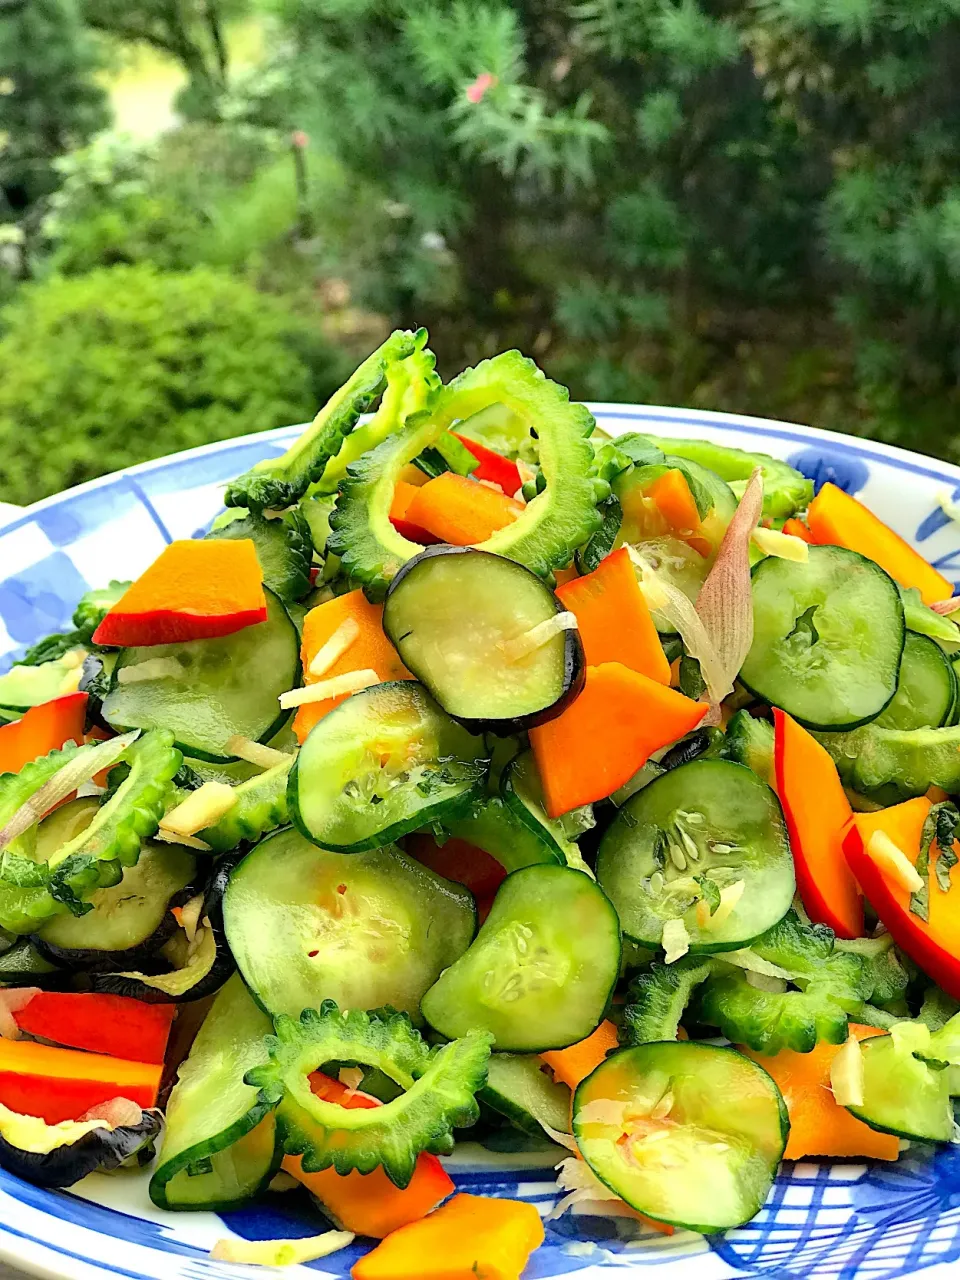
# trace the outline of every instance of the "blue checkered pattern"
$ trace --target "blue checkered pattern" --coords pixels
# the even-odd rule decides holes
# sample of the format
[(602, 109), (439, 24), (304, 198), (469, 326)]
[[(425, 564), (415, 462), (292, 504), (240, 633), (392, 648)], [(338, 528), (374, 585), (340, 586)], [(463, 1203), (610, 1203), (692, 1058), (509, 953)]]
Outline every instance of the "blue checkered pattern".
[[(572, 1213), (546, 1222), (547, 1242), (531, 1259), (527, 1280), (575, 1274), (581, 1280), (655, 1268), (669, 1280), (714, 1280), (755, 1275), (801, 1280), (889, 1280), (960, 1260), (960, 1151), (917, 1146), (893, 1165), (785, 1165), (761, 1214), (742, 1229), (707, 1238), (684, 1231), (666, 1237), (627, 1217)], [(75, 602), (86, 589), (139, 574), (170, 540), (201, 535), (221, 508), (224, 484), (261, 458), (279, 453), (298, 432), (293, 428), (209, 447), (132, 469), (39, 503), (0, 528), (0, 670), (46, 633), (68, 627)], [(224, 1215), (162, 1213), (148, 1203), (144, 1178), (93, 1176), (72, 1193), (43, 1192), (0, 1171), (0, 1255), (22, 1267), (81, 1280), (120, 1276), (128, 1280), (240, 1280), (251, 1273), (245, 1268), (209, 1261), (208, 1250), (226, 1228), (249, 1240), (316, 1234), (317, 1215), (303, 1195), (268, 1196), (258, 1205)], [(960, 530), (940, 508), (941, 492), (960, 498), (960, 470), (912, 454), (790, 425), (725, 415), (621, 406), (596, 406), (599, 422), (613, 434), (632, 429), (664, 435), (702, 436), (787, 458), (819, 485), (828, 480), (863, 498), (950, 578), (960, 577)], [(555, 1201), (551, 1151), (540, 1160), (487, 1155), (480, 1161), (458, 1151), (454, 1177), (462, 1190), (531, 1200), (546, 1219)], [(313, 1265), (314, 1274), (343, 1280), (365, 1247), (362, 1243)]]

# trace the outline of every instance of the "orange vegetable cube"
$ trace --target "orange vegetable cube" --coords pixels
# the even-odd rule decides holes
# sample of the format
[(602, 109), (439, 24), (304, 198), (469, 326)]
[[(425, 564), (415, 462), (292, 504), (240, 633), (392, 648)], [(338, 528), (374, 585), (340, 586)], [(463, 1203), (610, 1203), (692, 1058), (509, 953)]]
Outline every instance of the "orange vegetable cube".
[(518, 1280), (531, 1254), (544, 1240), (544, 1230), (537, 1208), (532, 1203), (459, 1194), (429, 1216), (396, 1231), (353, 1266), (352, 1280)]
[(556, 593), (566, 609), (576, 615), (587, 664), (593, 667), (608, 662), (619, 662), (630, 669), (666, 685), (670, 685), (671, 671), (627, 551), (624, 546), (606, 557), (593, 572), (558, 586)]
[(529, 735), (539, 771), (548, 815), (555, 818), (570, 810), (606, 797), (629, 780), (656, 750), (675, 741), (699, 725), (708, 707), (616, 661), (588, 667), (584, 687), (576, 699), (559, 717), (530, 730)]
[(619, 1047), (617, 1029), (611, 1021), (605, 1019), (589, 1037), (562, 1050), (552, 1050), (541, 1054), (541, 1059), (551, 1070), (556, 1080), (573, 1090), (605, 1060), (607, 1053)]
[[(356, 670), (373, 669), (382, 682), (413, 678), (382, 629), (382, 606), (368, 602), (361, 590), (356, 590), (317, 606), (307, 614), (304, 621), (301, 651), (304, 684), (308, 685)], [(355, 637), (327, 670), (314, 675), (309, 668), (322, 647), (347, 622), (352, 620), (358, 629)], [(349, 695), (343, 694), (317, 703), (308, 703), (298, 708), (293, 723), (293, 730), (301, 744), (314, 725)]]
[[(898, 1159), (899, 1141), (895, 1136), (875, 1131), (834, 1100), (830, 1079), (831, 1064), (842, 1046), (821, 1042), (811, 1053), (799, 1053), (785, 1048), (774, 1056), (764, 1056), (748, 1048), (741, 1048), (742, 1052), (760, 1064), (773, 1078), (780, 1089), (787, 1107), (791, 1128), (784, 1159), (796, 1160), (810, 1157), (860, 1157), (891, 1161)], [(882, 1032), (870, 1026), (850, 1024), (849, 1029), (859, 1041)]]
[(406, 508), (405, 519), (424, 529), (445, 543), (464, 546), (482, 543), (498, 530), (511, 523), (524, 511), (524, 504), (498, 490), (452, 472), (445, 472), (421, 487)]

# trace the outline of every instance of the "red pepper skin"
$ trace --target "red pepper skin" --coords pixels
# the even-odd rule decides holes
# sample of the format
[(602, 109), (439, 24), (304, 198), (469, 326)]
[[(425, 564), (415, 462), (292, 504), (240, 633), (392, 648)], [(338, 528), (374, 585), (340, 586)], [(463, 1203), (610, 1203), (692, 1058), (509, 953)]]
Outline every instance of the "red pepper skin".
[(472, 439), (454, 432), (455, 436), (477, 461), (478, 465), (470, 475), (476, 480), (484, 480), (494, 483), (508, 496), (513, 497), (522, 486), (522, 479), (516, 463)]
[(506, 877), (507, 873), (504, 867), (484, 850), (462, 839), (455, 837), (448, 838), (443, 845), (438, 845), (430, 834), (416, 834), (408, 837), (407, 848), (410, 855), (444, 878), (465, 885), (477, 899), (492, 896)]
[(17, 1113), (42, 1117), (49, 1125), (78, 1118), (93, 1107), (118, 1097), (125, 1097), (147, 1110), (156, 1105), (163, 1067), (159, 1064), (148, 1064), (65, 1048), (54, 1047), (30, 1041), (0, 1039), (0, 1103)]
[(64, 746), (67, 741), (84, 742), (84, 726), (88, 695), (77, 691), (26, 710), (22, 718), (0, 727), (0, 772), (16, 773), (26, 764)]
[(16, 1024), (26, 1033), (68, 1047), (146, 1063), (162, 1064), (171, 1026), (176, 1013), (176, 1005), (153, 1005), (128, 997), (108, 994), (39, 992), (27, 1005), (13, 1014)]
[[(884, 830), (912, 863), (919, 851), (922, 827), (931, 805), (927, 797), (919, 797), (876, 813), (857, 814), (844, 840), (844, 851), (849, 865), (866, 897), (898, 946), (951, 996), (960, 1000), (960, 894), (956, 885), (946, 894), (937, 885), (935, 869), (939, 851), (935, 843), (930, 851), (929, 884), (929, 920), (925, 921), (909, 911), (910, 893), (888, 878), (867, 852), (866, 844), (874, 830)], [(960, 843), (955, 843), (954, 852), (960, 853)]]

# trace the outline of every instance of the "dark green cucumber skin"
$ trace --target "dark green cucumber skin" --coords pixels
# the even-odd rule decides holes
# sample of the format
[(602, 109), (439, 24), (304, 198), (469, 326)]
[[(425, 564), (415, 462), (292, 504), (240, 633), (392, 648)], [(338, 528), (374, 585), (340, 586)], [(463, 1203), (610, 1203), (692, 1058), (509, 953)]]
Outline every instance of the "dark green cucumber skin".
[[(463, 817), (469, 812), (483, 793), (489, 761), (482, 776), (478, 776), (473, 785), (454, 795), (440, 798), (432, 805), (418, 808), (415, 813), (365, 838), (345, 844), (338, 844), (328, 841), (321, 842), (303, 817), (299, 803), (300, 773), (306, 742), (291, 769), (287, 792), (287, 803), (291, 823), (305, 838), (321, 848), (340, 853), (358, 853), (392, 844), (414, 831), (437, 822)], [(372, 688), (379, 692), (396, 689), (409, 693), (415, 683), (411, 681), (385, 682)], [(327, 715), (332, 717), (351, 700), (347, 700)], [(362, 690), (358, 696), (363, 696), (368, 690)], [(312, 732), (326, 721), (321, 721)]]
[(515, 818), (519, 821), (549, 850), (553, 853), (555, 861), (565, 866), (568, 862), (568, 851), (559, 841), (544, 811), (542, 821), (525, 802), (517, 789), (514, 773), (528, 752), (520, 752), (503, 771), (500, 783), (500, 796)]
[[(43, 932), (33, 935), (32, 940), (40, 954), (56, 964), (73, 970), (115, 972), (120, 970), (141, 969), (147, 973), (153, 964), (158, 972), (165, 967), (162, 961), (157, 962), (158, 952), (174, 933), (177, 926), (171, 909), (185, 904), (200, 890), (192, 881), (176, 891), (164, 902), (167, 908), (158, 926), (146, 936), (122, 949), (104, 950), (93, 946), (80, 948), (62, 946), (43, 936)], [(136, 867), (141, 865), (142, 857), (135, 866), (124, 872), (124, 881), (130, 873), (136, 879)], [(82, 922), (95, 915), (95, 911), (81, 918)], [(55, 928), (60, 916), (50, 923)], [(158, 853), (169, 846), (157, 846)]]
[(205, 888), (201, 919), (207, 919), (215, 942), (215, 955), (211, 965), (187, 992), (174, 996), (149, 983), (150, 976), (161, 976), (142, 972), (140, 976), (128, 976), (123, 972), (91, 972), (88, 978), (90, 988), (95, 992), (128, 996), (146, 1003), (162, 1004), (171, 1003), (189, 1003), (212, 995), (220, 989), (235, 970), (235, 964), (226, 939), (223, 922), (222, 900), (233, 868), (240, 859), (237, 855), (227, 855), (218, 862)]
[[(162, 1150), (149, 1185), (150, 1198), (160, 1208), (172, 1211), (195, 1209), (217, 1212), (234, 1208), (248, 1200), (237, 1201), (224, 1199), (199, 1205), (179, 1205), (168, 1201), (166, 1192), (167, 1184), (186, 1167), (217, 1154), (248, 1134), (271, 1113), (272, 1107), (258, 1094), (249, 1109), (233, 1125), (204, 1141), (186, 1149), (171, 1161), (164, 1162)], [(282, 1148), (275, 1141), (273, 1158), (265, 1172), (258, 1190), (264, 1190), (281, 1164)]]
[[(521, 1054), (534, 1054), (568, 1047), (585, 1038), (595, 1030), (604, 1015), (601, 1010), (597, 1021), (589, 1028), (581, 1026), (558, 1043), (554, 1041), (532, 1045), (515, 1043), (493, 1043), (497, 1051)], [(519, 886), (524, 879), (528, 884), (534, 879), (585, 874), (569, 867), (538, 863), (513, 872), (503, 881), (497, 894), (499, 898), (504, 892), (505, 887), (509, 886), (508, 893)], [(612, 904), (594, 880), (584, 877), (608, 910), (608, 919), (615, 929), (617, 941), (617, 951), (615, 963), (611, 965), (612, 979), (603, 1005), (608, 1008), (619, 978), (622, 956), (622, 937), (616, 912)], [(443, 981), (447, 974), (468, 959), (472, 948), (486, 941), (483, 935), (488, 922), (500, 923), (495, 917), (496, 900), (493, 909), (468, 950), (438, 980), (431, 992)], [(430, 994), (428, 990), (421, 1007), (425, 1018), (444, 1037), (449, 1033), (432, 1021), (424, 1006)]]
[[(564, 665), (561, 696), (549, 706), (520, 717), (502, 719), (453, 717), (473, 734), (488, 732), (501, 737), (514, 736), (556, 718), (581, 692), (585, 682), (586, 669), (583, 647), (576, 629), (564, 632)], [(396, 629), (391, 623), (390, 603), (407, 578), (422, 566), (439, 557), (458, 556), (482, 556), (507, 562), (519, 573), (527, 573), (543, 585), (545, 591), (549, 590), (536, 575), (515, 561), (470, 547), (462, 547), (443, 544), (427, 549), (403, 565), (388, 587), (384, 602), (383, 625), (388, 637), (403, 658)], [(439, 703), (439, 698), (427, 673), (409, 668)], [(557, 614), (563, 610), (555, 597)]]
[[(875, 720), (894, 698), (896, 691), (895, 680), (885, 703), (871, 713), (842, 723), (826, 723), (809, 718), (786, 706), (781, 708), (809, 730), (828, 732), (843, 732), (856, 729)], [(848, 551), (844, 548), (822, 546), (810, 548), (812, 553), (843, 553), (865, 563), (883, 579), (887, 579), (891, 588), (891, 601), (895, 596), (899, 601), (899, 589), (882, 568), (858, 553)], [(743, 674), (750, 656), (749, 653), (738, 678), (748, 692), (760, 700), (774, 706), (780, 706), (780, 701), (771, 696), (771, 690), (761, 690), (756, 682)], [(776, 571), (779, 563), (775, 557), (764, 557), (752, 568), (752, 578), (755, 582), (761, 574)], [(901, 659), (906, 635), (906, 629), (902, 601), (900, 601), (900, 651)]]
[[(751, 1059), (747, 1059), (732, 1046), (712, 1044), (701, 1046), (725, 1054), (730, 1054), (749, 1062), (769, 1081), (772, 1092), (778, 1102), (781, 1147), (779, 1155), (772, 1165), (771, 1178), (772, 1182), (789, 1138), (790, 1122), (786, 1105), (777, 1083), (764, 1068)], [(594, 1075), (604, 1067), (602, 1063), (597, 1069), (583, 1080), (574, 1093), (573, 1113), (574, 1117), (573, 1130), (577, 1138), (576, 1115), (587, 1100), (587, 1093)], [(686, 1229), (705, 1234), (711, 1234), (717, 1228), (707, 1227), (679, 1217), (660, 1217), (655, 1220), (680, 1229)], [(700, 1048), (697, 1041), (678, 1042), (654, 1042), (622, 1049), (611, 1055), (616, 1057), (630, 1053), (641, 1053), (659, 1043), (669, 1044), (684, 1043)], [(617, 1196), (623, 1196), (623, 1189), (616, 1189), (591, 1165), (594, 1175)], [(642, 1212), (646, 1211), (636, 1206), (632, 1206)]]
[[(523, 1103), (510, 1094), (507, 1088), (502, 1088), (495, 1079), (497, 1059), (501, 1057), (524, 1058), (529, 1055), (507, 1055), (492, 1055), (488, 1069), (487, 1083), (479, 1092), (478, 1096), (481, 1101), (508, 1120), (516, 1129), (535, 1137), (542, 1137), (545, 1133), (540, 1121)], [(572, 1097), (567, 1087), (554, 1083), (545, 1073), (543, 1078), (546, 1090), (557, 1091), (557, 1097), (562, 1097), (565, 1090), (563, 1122), (555, 1126), (560, 1132), (569, 1132), (569, 1109)], [(541, 1062), (537, 1055), (530, 1055), (532, 1067)]]
[[(938, 728), (953, 724), (958, 695), (958, 684), (956, 672), (948, 657), (934, 640), (907, 630), (898, 687), (893, 699), (876, 720), (878, 727), (905, 730), (921, 728)], [(931, 698), (919, 712), (915, 723), (903, 723), (903, 715), (897, 715), (900, 694), (908, 665), (918, 667), (930, 664), (939, 668), (938, 674), (942, 675), (946, 687), (940, 691), (947, 696), (935, 701)], [(908, 712), (918, 711), (916, 707), (908, 706)], [(924, 690), (933, 695), (934, 690)]]

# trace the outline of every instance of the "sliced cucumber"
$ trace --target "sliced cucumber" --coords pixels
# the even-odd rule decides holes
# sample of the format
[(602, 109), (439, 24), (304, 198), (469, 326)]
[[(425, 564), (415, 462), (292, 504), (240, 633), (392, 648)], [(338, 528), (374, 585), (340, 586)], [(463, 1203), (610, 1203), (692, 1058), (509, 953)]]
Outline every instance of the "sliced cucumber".
[(789, 1122), (783, 1098), (769, 1073), (731, 1048), (694, 1042), (654, 1042), (619, 1051), (607, 1059), (579, 1085), (574, 1098), (573, 1129), (581, 1155), (599, 1179), (637, 1211), (660, 1221), (706, 1233), (737, 1227), (751, 1220), (762, 1206), (771, 1187), (787, 1141)]
[[(650, 783), (624, 804), (601, 839), (597, 863), (597, 878), (619, 913), (624, 932), (642, 946), (659, 947), (666, 923), (682, 919), (694, 953), (738, 949), (770, 928), (788, 912), (795, 892), (794, 870), (786, 828), (776, 795), (749, 768), (724, 760), (700, 759), (676, 768)], [(733, 909), (714, 920), (709, 907), (716, 909), (716, 896), (742, 882), (742, 889)]]
[(578, 869), (584, 866), (578, 846), (567, 834), (561, 819), (550, 819), (546, 812), (541, 784), (533, 752), (528, 750), (516, 757), (503, 772), (501, 779), (501, 796), (512, 813), (534, 838), (554, 852), (556, 860)]
[(451, 820), (445, 824), (451, 835), (467, 841), (487, 853), (503, 866), (508, 873), (536, 863), (564, 864), (565, 859), (553, 840), (542, 826), (526, 823), (500, 796), (485, 796), (463, 817)]
[(496, 1049), (523, 1053), (565, 1047), (587, 1037), (600, 1023), (619, 974), (621, 951), (619, 923), (611, 903), (592, 879), (577, 870), (538, 864), (512, 873), (503, 883), (476, 940), (456, 963), (446, 970), (423, 998), (421, 1008), (425, 1019), (444, 1036), (455, 1038), (474, 1028), (493, 1033)]
[(905, 636), (903, 604), (896, 584), (882, 568), (859, 554), (837, 546), (811, 546), (805, 563), (767, 556), (752, 570), (755, 638), (740, 673), (740, 680), (758, 697), (782, 709), (809, 728), (850, 729), (876, 718), (896, 693)]
[(298, 601), (309, 592), (313, 549), (310, 526), (299, 508), (292, 508), (281, 516), (268, 519), (260, 513), (231, 507), (215, 523), (206, 537), (214, 539), (251, 539), (263, 574), (263, 584), (286, 602)]
[[(650, 538), (636, 544), (636, 551), (644, 564), (684, 594), (694, 604), (713, 562), (677, 537), (666, 535), (658, 538)], [(660, 612), (652, 611), (653, 620), (661, 636), (672, 636), (676, 634), (673, 626)]]
[(72, 661), (72, 654), (66, 657), (34, 666), (16, 665), (0, 677), (0, 706), (13, 712), (24, 712), (32, 707), (76, 691), (79, 685), (82, 664)]
[(417, 1017), (422, 993), (468, 948), (477, 924), (470, 892), (439, 877), (392, 846), (352, 856), (323, 851), (290, 829), (263, 840), (233, 871), (225, 896), (224, 917), (227, 938), (242, 974), (259, 1001), (270, 1013), (298, 1016), (304, 1008), (316, 1008), (328, 997), (344, 1008), (371, 1009), (388, 1005)]
[[(181, 846), (145, 842), (136, 865), (125, 869), (121, 883), (95, 891), (91, 898), (92, 910), (81, 916), (66, 914), (54, 917), (43, 926), (36, 939), (41, 951), (54, 961), (77, 969), (115, 971), (119, 968), (138, 967), (155, 958), (177, 926), (169, 908), (178, 902), (196, 877), (196, 859), (190, 851)], [(75, 801), (80, 806), (88, 801)]]
[(543, 1125), (560, 1132), (570, 1132), (571, 1092), (567, 1086), (553, 1080), (539, 1055), (526, 1055), (494, 1053), (489, 1060), (486, 1086), (479, 1093), (480, 1099), (506, 1118), (521, 1131), (539, 1137), (544, 1135)]
[(348, 698), (315, 725), (302, 747), (290, 777), (288, 801), (292, 819), (303, 835), (321, 847), (344, 853), (381, 847), (420, 827), (467, 813), (480, 793), (490, 762), (483, 742), (447, 716), (421, 685), (409, 680), (375, 685)]
[(523, 649), (525, 638), (563, 612), (560, 601), (538, 576), (515, 561), (466, 547), (443, 546), (429, 549), (406, 564), (391, 582), (383, 609), (383, 628), (405, 663), (448, 713), (475, 731), (512, 735), (557, 716), (580, 691), (584, 677), (583, 649), (576, 630), (559, 630), (529, 650)]
[[(236, 785), (261, 776), (264, 772), (263, 766), (254, 764), (244, 759), (237, 759), (227, 763), (218, 763), (191, 757), (189, 767), (200, 781), (215, 781)], [(293, 756), (298, 749), (299, 743), (288, 720), (264, 745)]]
[(728, 724), (723, 750), (726, 757), (751, 769), (762, 780), (769, 783), (773, 776), (774, 756), (774, 730), (770, 722), (753, 716), (745, 708), (735, 713)]
[[(847, 1106), (851, 1113), (874, 1129), (895, 1134), (903, 1138), (942, 1142), (951, 1142), (955, 1131), (953, 1107), (951, 1099), (951, 1070), (939, 1061), (929, 1033), (921, 1038), (923, 1029), (907, 1024), (893, 1034), (868, 1038), (860, 1044), (863, 1067), (863, 1106)], [(924, 1061), (924, 1053), (934, 1061)]]
[(260, 1098), (258, 1089), (243, 1082), (246, 1072), (268, 1060), (264, 1039), (274, 1031), (270, 1019), (255, 1005), (239, 976), (234, 974), (218, 994), (197, 1035), (188, 1058), (182, 1064), (166, 1109), (164, 1139), (149, 1188), (151, 1199), (162, 1209), (219, 1211), (246, 1202), (266, 1185), (279, 1163), (273, 1112)]
[[(268, 620), (221, 638), (122, 650), (114, 674), (113, 686), (103, 704), (103, 715), (113, 727), (150, 729), (159, 726), (173, 731), (177, 745), (188, 756), (220, 763), (233, 760), (225, 744), (236, 735), (264, 742), (278, 732), (290, 713), (279, 711), (278, 695), (298, 685), (300, 672), (299, 636), (280, 600), (267, 590)], [(183, 670), (180, 676), (163, 675), (127, 683), (121, 681), (124, 670), (158, 659), (171, 659)]]
[(87, 980), (94, 991), (127, 996), (149, 1003), (179, 1003), (199, 1000), (218, 992), (234, 971), (235, 964), (224, 934), (222, 902), (229, 875), (235, 860), (228, 857), (218, 861), (203, 890), (203, 897), (195, 931), (188, 932), (185, 927), (179, 927), (161, 949), (158, 958), (165, 962), (166, 970), (158, 973), (159, 965), (156, 960), (139, 970), (101, 972), (97, 970), (89, 972)]
[(928, 637), (907, 631), (896, 692), (892, 700), (876, 719), (875, 723), (882, 728), (908, 730), (952, 724), (958, 693), (958, 680), (950, 660), (937, 643)]
[(645, 543), (651, 540), (673, 536), (672, 531), (654, 503), (647, 496), (647, 492), (657, 479), (670, 470), (679, 470), (684, 477), (698, 508), (701, 524), (687, 536), (678, 536), (676, 540), (694, 549), (697, 554), (712, 561), (737, 506), (737, 499), (727, 484), (712, 471), (694, 462), (674, 456), (665, 456), (663, 462), (631, 467), (614, 480), (612, 488), (622, 507), (621, 539), (629, 543)]

